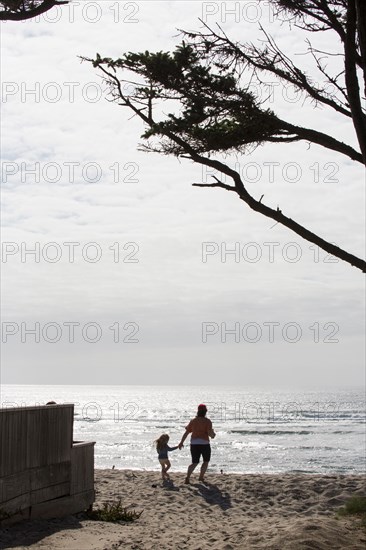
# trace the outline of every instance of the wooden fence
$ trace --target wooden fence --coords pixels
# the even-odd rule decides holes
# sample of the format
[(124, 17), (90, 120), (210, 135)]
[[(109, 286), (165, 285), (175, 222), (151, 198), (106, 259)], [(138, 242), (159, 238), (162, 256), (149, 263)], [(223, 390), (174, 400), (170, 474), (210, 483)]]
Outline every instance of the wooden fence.
[(50, 405), (43, 406), (0, 409), (0, 526), (29, 518), (51, 518), (87, 510), (94, 503), (94, 442), (73, 442), (73, 428), (74, 404)]

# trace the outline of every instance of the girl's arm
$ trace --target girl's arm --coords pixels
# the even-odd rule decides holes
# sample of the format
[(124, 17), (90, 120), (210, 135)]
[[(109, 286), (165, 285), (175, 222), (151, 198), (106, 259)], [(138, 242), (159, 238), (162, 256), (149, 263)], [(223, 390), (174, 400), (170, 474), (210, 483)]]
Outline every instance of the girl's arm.
[(171, 447), (167, 446), (167, 450), (169, 451), (173, 451), (175, 450), (180, 446), (176, 445), (178, 446)]

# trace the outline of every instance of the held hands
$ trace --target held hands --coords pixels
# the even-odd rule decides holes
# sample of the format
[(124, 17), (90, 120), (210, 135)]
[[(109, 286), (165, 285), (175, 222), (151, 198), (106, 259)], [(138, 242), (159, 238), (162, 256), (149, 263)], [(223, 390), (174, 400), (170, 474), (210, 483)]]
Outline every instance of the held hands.
[(184, 446), (182, 442), (180, 442), (178, 446), (179, 450), (181, 450)]

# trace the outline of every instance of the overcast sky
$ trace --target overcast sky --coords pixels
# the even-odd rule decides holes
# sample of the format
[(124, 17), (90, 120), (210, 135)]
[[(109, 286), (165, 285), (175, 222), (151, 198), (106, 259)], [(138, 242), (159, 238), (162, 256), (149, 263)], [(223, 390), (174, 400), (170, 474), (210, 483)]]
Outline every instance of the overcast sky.
[[(201, 384), (303, 386), (364, 384), (364, 280), (360, 271), (330, 257), (285, 228), (252, 211), (233, 194), (219, 189), (192, 188), (192, 182), (209, 181), (211, 175), (189, 161), (138, 152), (143, 127), (127, 110), (107, 101), (100, 77), (89, 63), (80, 63), (79, 55), (120, 56), (124, 51), (171, 50), (179, 39), (177, 28), (200, 29), (200, 18), (213, 25), (218, 22), (231, 37), (245, 41), (260, 39), (259, 22), (265, 25), (283, 48), (298, 63), (310, 68), (303, 33), (274, 21), (266, 3), (160, 2), (79, 2), (49, 12), (36, 21), (2, 23), (2, 352), (1, 383)], [(292, 145), (260, 147), (250, 155), (233, 156), (225, 160), (242, 172), (253, 195), (272, 207), (279, 206), (284, 213), (326, 239), (363, 258), (364, 254), (364, 170), (341, 155), (302, 142)], [(259, 90), (268, 105), (287, 120), (325, 131), (355, 146), (353, 128), (331, 110), (319, 109), (289, 88), (268, 85)], [(316, 35), (317, 45), (330, 48), (330, 36)]]

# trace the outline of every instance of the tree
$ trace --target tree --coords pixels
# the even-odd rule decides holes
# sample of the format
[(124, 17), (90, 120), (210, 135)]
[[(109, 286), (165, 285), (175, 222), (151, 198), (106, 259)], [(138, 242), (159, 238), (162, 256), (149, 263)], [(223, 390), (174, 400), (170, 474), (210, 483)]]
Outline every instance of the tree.
[(6, 21), (7, 20), (18, 21), (30, 19), (36, 17), (56, 6), (69, 3), (69, 0), (0, 0), (0, 8), (2, 8), (0, 12), (0, 20)]
[[(252, 209), (276, 221), (331, 254), (366, 272), (365, 261), (323, 239), (284, 214), (279, 207), (275, 209), (263, 203), (263, 195), (258, 199), (250, 195), (240, 174), (223, 161), (219, 154), (246, 153), (259, 144), (272, 143), (286, 144), (303, 140), (338, 153), (358, 163), (366, 164), (366, 114), (361, 102), (360, 81), (366, 86), (366, 2), (362, 0), (272, 0), (277, 17), (309, 33), (329, 32), (338, 34), (342, 50), (342, 70), (334, 75), (327, 66), (327, 59), (340, 53), (318, 51), (307, 39), (308, 53), (322, 79), (321, 85), (294, 63), (277, 45), (274, 39), (261, 27), (265, 37), (264, 45), (243, 44), (230, 39), (220, 26), (213, 28), (202, 22), (204, 31), (194, 32), (182, 31), (183, 39), (174, 52), (140, 53), (128, 53), (117, 59), (103, 58), (97, 53), (95, 59), (81, 57), (101, 70), (113, 100), (130, 110), (142, 120), (145, 126), (143, 150), (185, 158), (210, 167), (231, 178), (231, 185), (214, 176), (214, 183), (193, 183), (200, 187), (217, 187), (234, 193)], [(282, 82), (289, 83), (302, 92), (316, 104), (333, 110), (353, 125), (358, 145), (357, 149), (326, 133), (291, 123), (265, 108), (259, 99), (247, 88), (248, 74), (259, 81), (263, 72), (268, 72)], [(159, 106), (166, 101), (173, 105), (171, 113), (164, 116)], [(336, 92), (331, 95), (326, 91), (330, 83)], [(136, 87), (123, 87), (126, 82)]]

